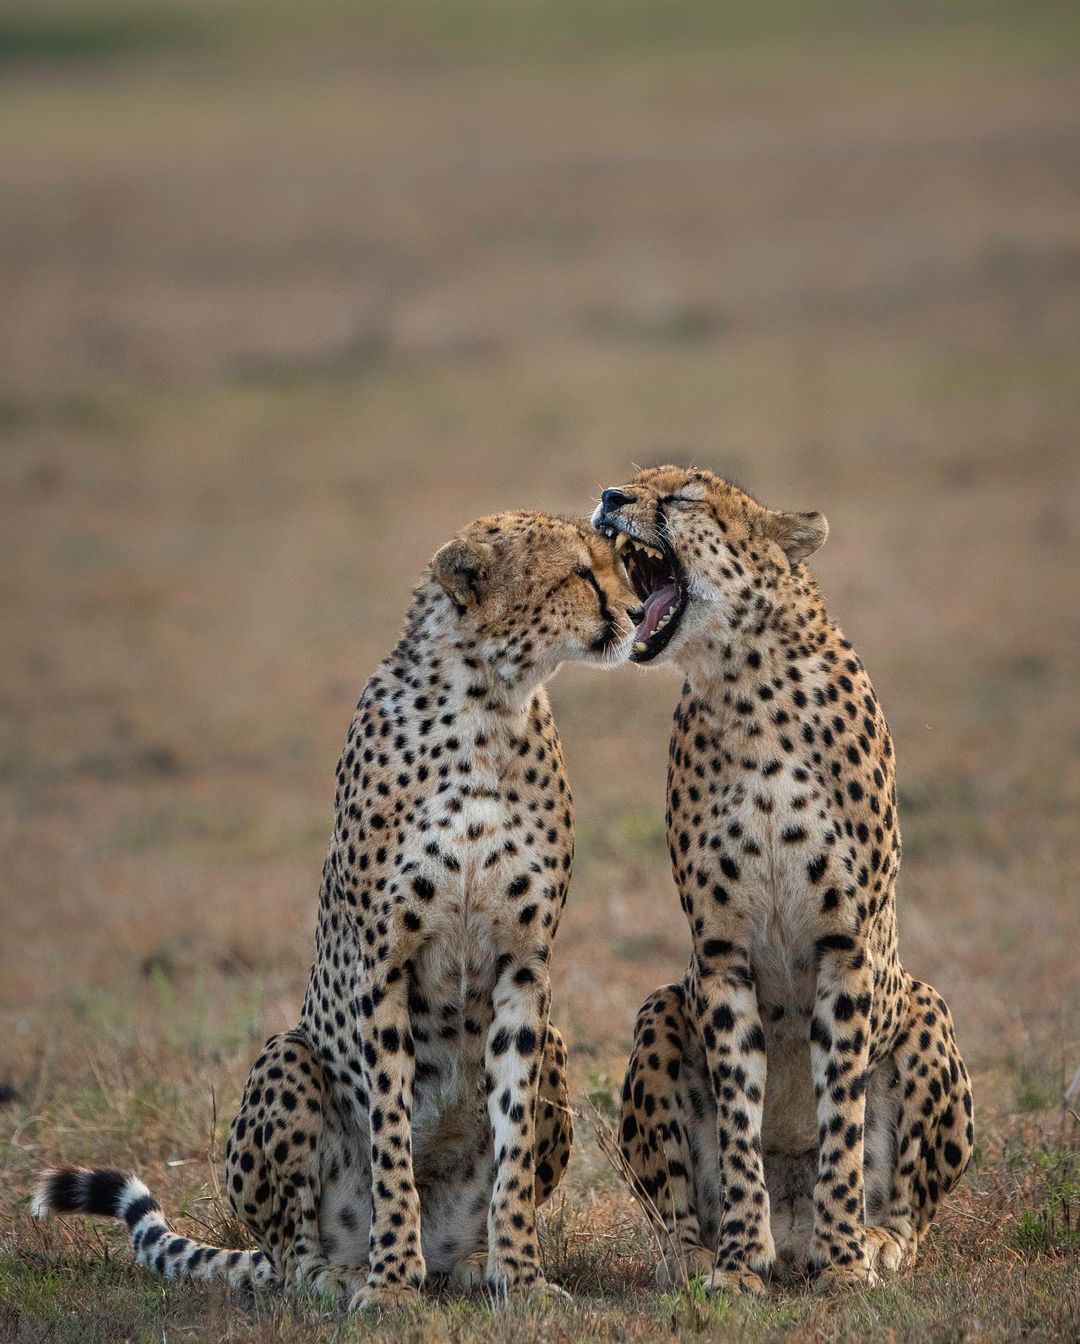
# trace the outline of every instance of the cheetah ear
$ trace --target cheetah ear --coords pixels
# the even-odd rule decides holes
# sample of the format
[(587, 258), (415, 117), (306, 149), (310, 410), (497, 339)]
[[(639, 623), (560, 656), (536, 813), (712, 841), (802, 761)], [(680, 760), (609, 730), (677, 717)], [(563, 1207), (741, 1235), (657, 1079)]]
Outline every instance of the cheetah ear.
[(483, 597), (490, 570), (491, 548), (484, 543), (470, 541), (459, 537), (448, 542), (437, 551), (431, 563), (433, 575), (457, 607), (462, 610), (478, 605)]
[(784, 552), (792, 567), (818, 550), (826, 540), (829, 528), (825, 516), (819, 512), (779, 512), (769, 511), (765, 517), (763, 529), (765, 535), (778, 544)]

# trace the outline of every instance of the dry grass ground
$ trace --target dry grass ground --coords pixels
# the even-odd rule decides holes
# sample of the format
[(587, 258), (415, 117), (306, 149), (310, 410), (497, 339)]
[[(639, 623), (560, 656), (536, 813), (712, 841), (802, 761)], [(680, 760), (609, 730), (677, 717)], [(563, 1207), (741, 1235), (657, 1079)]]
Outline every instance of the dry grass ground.
[[(1070, 4), (778, 5), (450, 0), (347, 6), (19, 0), (0, 16), (0, 558), (0, 1340), (645, 1340), (674, 1332), (709, 1339), (1066, 1339), (1080, 1335), (1078, 1121), (1059, 1102), (1080, 1053), (1078, 994), (1080, 387), (1080, 25)], [(898, 743), (905, 840), (901, 932), (906, 963), (949, 997), (977, 1091), (979, 1156), (912, 1274), (880, 1291), (824, 1303), (794, 1291), (751, 1305), (652, 1290), (650, 1237), (583, 1119), (565, 1194), (544, 1225), (552, 1275), (575, 1293), (575, 1307), (493, 1314), (481, 1303), (435, 1302), (406, 1320), (361, 1324), (310, 1304), (166, 1287), (130, 1267), (123, 1236), (88, 1224), (33, 1226), (25, 1202), (35, 1168), (58, 1157), (136, 1166), (183, 1226), (234, 1236), (216, 1192), (216, 1150), (260, 1039), (294, 1022), (306, 975), (336, 754), (359, 686), (394, 637), (413, 577), (436, 545), (470, 515), (519, 504), (585, 512), (600, 486), (657, 456), (697, 457), (779, 506), (825, 509), (833, 534), (815, 565), (834, 612), (871, 667)], [(673, 675), (566, 671), (552, 688), (579, 807), (579, 861), (555, 959), (555, 1016), (568, 1037), (580, 1105), (610, 1117), (639, 1001), (682, 968), (688, 944), (668, 873), (660, 819)]]

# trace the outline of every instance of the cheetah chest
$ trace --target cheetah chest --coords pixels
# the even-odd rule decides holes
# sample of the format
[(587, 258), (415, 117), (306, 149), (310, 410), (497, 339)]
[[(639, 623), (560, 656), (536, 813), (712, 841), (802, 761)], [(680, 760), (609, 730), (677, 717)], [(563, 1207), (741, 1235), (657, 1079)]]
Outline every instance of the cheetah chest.
[(708, 846), (709, 882), (706, 889), (716, 903), (703, 909), (705, 937), (734, 938), (747, 947), (754, 974), (766, 1045), (767, 1075), (762, 1137), (766, 1152), (800, 1154), (814, 1149), (817, 1141), (816, 1108), (809, 1048), (810, 1020), (816, 993), (815, 945), (821, 934), (820, 898), (816, 894), (817, 855), (828, 852), (831, 821), (812, 784), (796, 777), (797, 763), (767, 775), (762, 768), (745, 779), (727, 783), (719, 793), (714, 820), (716, 843)]
[(424, 937), (411, 960), (410, 1014), (416, 1050), (414, 1125), (422, 1149), (424, 1133), (474, 1127), (463, 1117), (486, 1113), (483, 1091), (484, 1060), (500, 957), (515, 951), (529, 930), (540, 933), (543, 880), (533, 869), (542, 867), (543, 849), (519, 812), (489, 792), (483, 797), (470, 796), (444, 812), (438, 827), (438, 858), (426, 852), (416, 857), (414, 870), (420, 873), (421, 890), (429, 894), (423, 908)]
[(814, 951), (820, 932), (820, 903), (811, 893), (807, 867), (826, 844), (826, 830), (821, 818), (783, 808), (783, 798), (770, 798), (771, 811), (761, 811), (758, 794), (735, 789), (721, 820), (719, 850), (713, 862), (724, 904), (716, 908), (714, 921), (728, 929), (735, 925), (739, 941), (748, 948), (762, 1003), (808, 1012), (813, 1006), (815, 988)]

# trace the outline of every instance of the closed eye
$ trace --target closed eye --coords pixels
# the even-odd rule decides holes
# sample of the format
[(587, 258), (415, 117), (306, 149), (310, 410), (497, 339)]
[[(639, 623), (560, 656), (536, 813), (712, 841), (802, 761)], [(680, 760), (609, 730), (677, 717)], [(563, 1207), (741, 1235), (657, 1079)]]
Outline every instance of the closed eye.
[(575, 569), (575, 575), (583, 579), (594, 591), (598, 604), (600, 615), (605, 620), (611, 620), (607, 598), (593, 571), (589, 567), (582, 566)]
[(697, 503), (701, 501), (698, 498), (678, 495), (669, 495), (661, 498), (660, 503), (665, 504), (677, 504), (675, 505)]
[(586, 581), (598, 596), (598, 598), (602, 598), (600, 586), (592, 570), (584, 566), (578, 566), (574, 571), (576, 576)]
[(582, 578), (594, 591), (598, 605), (599, 615), (605, 624), (605, 635), (601, 637), (601, 643), (615, 630), (615, 622), (605, 594), (592, 570), (585, 566), (576, 567), (574, 572), (576, 576)]

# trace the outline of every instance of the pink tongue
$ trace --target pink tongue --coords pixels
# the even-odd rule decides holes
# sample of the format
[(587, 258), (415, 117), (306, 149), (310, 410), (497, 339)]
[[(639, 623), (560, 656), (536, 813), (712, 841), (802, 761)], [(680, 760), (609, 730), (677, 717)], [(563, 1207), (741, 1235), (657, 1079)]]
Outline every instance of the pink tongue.
[(651, 593), (645, 604), (643, 617), (635, 632), (635, 641), (648, 641), (655, 632), (659, 623), (668, 610), (677, 604), (678, 596), (677, 584), (671, 583)]

